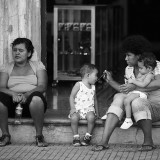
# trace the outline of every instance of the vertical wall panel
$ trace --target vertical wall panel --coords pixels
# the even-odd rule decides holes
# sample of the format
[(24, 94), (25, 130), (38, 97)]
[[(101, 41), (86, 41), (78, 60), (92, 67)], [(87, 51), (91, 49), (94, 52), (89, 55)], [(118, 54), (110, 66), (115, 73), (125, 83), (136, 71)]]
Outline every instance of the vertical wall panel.
[(4, 1), (6, 0), (0, 0), (0, 64), (4, 63), (3, 62), (3, 57), (4, 57), (3, 53), (4, 39), (3, 34), (3, 30), (4, 24), (3, 26), (4, 20)]
[[(32, 6), (31, 11), (32, 11), (31, 14), (32, 12), (31, 17), (31, 35), (33, 43), (37, 51), (37, 53), (40, 53), (41, 51), (41, 43), (37, 43), (37, 40), (38, 42), (41, 38), (41, 24), (40, 9), (40, 0), (32, 0), (32, 4), (31, 8)], [(40, 58), (40, 54), (38, 54), (38, 58)], [(33, 26), (35, 27), (32, 27)]]
[(19, 37), (27, 37), (26, 26), (27, 28), (26, 23), (27, 19), (25, 18), (27, 13), (26, 12), (26, 0), (18, 0), (18, 7), (17, 5), (18, 9), (18, 18), (19, 22), (18, 23), (19, 33)]
[(8, 20), (6, 23), (7, 35), (7, 37), (6, 37), (8, 41), (7, 42), (7, 50), (5, 54), (8, 56), (5, 58), (5, 62), (8, 61), (12, 61), (11, 45), (11, 42), (16, 38), (19, 36), (19, 29), (18, 25), (19, 21), (18, 16), (18, 4), (17, 0), (7, 0), (6, 3), (7, 10), (4, 11), (8, 14), (6, 16)]
[(34, 57), (38, 56), (38, 59), (41, 59), (41, 15), (40, 0), (0, 0), (0, 65), (7, 62), (12, 61), (11, 44), (14, 39), (18, 37), (25, 37), (31, 39), (35, 48), (35, 53), (36, 53)]

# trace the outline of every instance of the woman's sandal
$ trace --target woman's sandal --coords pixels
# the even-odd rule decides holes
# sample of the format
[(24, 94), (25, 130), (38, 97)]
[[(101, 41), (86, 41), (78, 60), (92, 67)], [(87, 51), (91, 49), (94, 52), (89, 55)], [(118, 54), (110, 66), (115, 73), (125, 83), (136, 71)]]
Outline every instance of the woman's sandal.
[(100, 145), (96, 145), (93, 149), (92, 147), (92, 151), (100, 151), (105, 150), (109, 148), (109, 146)]
[(157, 148), (153, 145), (142, 145), (141, 148), (138, 149), (138, 151), (150, 151), (155, 149)]
[(9, 135), (4, 134), (4, 136), (3, 134), (1, 138), (0, 136), (0, 147), (1, 147), (11, 144), (10, 139), (11, 141), (11, 136)]
[(39, 147), (47, 147), (48, 145), (44, 140), (44, 136), (42, 135), (37, 135), (36, 138), (36, 145)]

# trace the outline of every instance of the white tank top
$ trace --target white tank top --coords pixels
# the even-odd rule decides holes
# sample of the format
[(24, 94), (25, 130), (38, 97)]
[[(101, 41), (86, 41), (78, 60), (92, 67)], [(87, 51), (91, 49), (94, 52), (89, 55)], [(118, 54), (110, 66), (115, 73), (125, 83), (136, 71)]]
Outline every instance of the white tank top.
[(94, 101), (95, 89), (95, 85), (93, 85), (92, 84), (91, 89), (87, 88), (83, 83), (84, 82), (79, 82), (80, 86), (80, 89), (77, 94), (75, 98), (75, 106), (76, 110), (87, 109), (95, 108), (94, 107)]

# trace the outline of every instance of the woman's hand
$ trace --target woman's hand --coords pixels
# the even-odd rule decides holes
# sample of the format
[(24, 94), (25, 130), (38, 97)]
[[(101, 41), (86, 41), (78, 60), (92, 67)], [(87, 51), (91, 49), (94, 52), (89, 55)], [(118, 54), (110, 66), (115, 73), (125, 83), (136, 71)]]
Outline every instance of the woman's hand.
[(22, 104), (26, 103), (26, 101), (29, 96), (27, 93), (23, 93), (25, 94), (21, 94), (21, 102)]
[(105, 81), (110, 82), (108, 81), (113, 81), (112, 75), (109, 71), (105, 70), (104, 73), (105, 73), (103, 79), (104, 77)]
[(12, 96), (13, 102), (16, 103), (20, 103), (22, 99), (21, 94), (15, 93), (13, 93)]
[(129, 84), (124, 84), (119, 86), (120, 93), (121, 92), (125, 94), (129, 93), (131, 91), (135, 90), (136, 86), (133, 84), (127, 83)]

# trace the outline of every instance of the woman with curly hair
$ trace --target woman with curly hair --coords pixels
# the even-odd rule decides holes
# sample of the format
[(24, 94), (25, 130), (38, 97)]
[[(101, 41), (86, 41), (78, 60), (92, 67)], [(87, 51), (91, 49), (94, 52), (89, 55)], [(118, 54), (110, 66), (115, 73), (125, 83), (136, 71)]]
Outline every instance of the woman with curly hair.
[[(118, 91), (119, 93), (115, 94), (113, 101), (110, 106), (107, 112), (107, 116), (104, 128), (102, 139), (99, 144), (95, 146), (92, 150), (96, 151), (100, 151), (104, 149), (108, 149), (109, 148), (108, 144), (110, 137), (112, 134), (117, 125), (124, 115), (125, 111), (124, 104), (124, 100), (129, 92), (130, 92), (136, 89), (137, 90), (145, 92), (150, 92), (148, 99), (146, 99), (138, 98), (132, 101), (132, 114), (135, 120), (141, 128), (144, 135), (144, 141), (142, 147), (138, 150), (143, 151), (148, 151), (153, 149), (156, 147), (153, 145), (152, 134), (152, 121), (156, 121), (160, 120), (160, 84), (160, 76), (157, 74), (160, 74), (160, 64), (157, 60), (157, 65), (154, 70), (155, 78), (147, 87), (143, 88), (143, 89), (131, 83), (128, 83), (120, 85), (120, 84), (113, 80), (112, 76), (111, 76), (110, 72), (107, 72), (105, 80), (107, 81), (109, 85)], [(133, 79), (135, 79), (139, 73), (138, 60), (140, 56), (143, 53), (152, 51), (152, 47), (149, 41), (142, 36), (140, 35), (135, 35), (127, 37), (122, 43), (121, 50), (121, 52), (126, 54), (126, 55), (125, 59), (128, 65), (125, 70), (125, 77), (129, 77)]]

